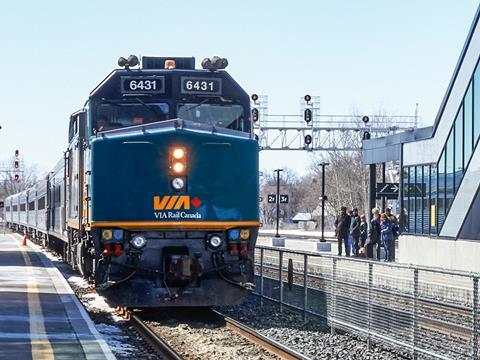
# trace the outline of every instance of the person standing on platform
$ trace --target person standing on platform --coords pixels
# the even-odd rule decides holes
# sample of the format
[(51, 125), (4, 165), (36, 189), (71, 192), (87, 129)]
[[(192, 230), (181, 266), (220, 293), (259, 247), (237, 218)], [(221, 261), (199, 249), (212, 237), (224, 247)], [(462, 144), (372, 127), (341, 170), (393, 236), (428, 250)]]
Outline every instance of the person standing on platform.
[(360, 238), (360, 224), (361, 222), (360, 217), (358, 214), (358, 209), (354, 208), (352, 211), (350, 230), (350, 234), (352, 238), (352, 250), (356, 258), (359, 254), (360, 245), (359, 247)]
[(389, 219), (386, 214), (382, 214), (380, 224), (381, 222), (381, 239), (384, 245), (385, 249), (385, 261), (392, 261), (392, 252), (391, 250), (393, 242), (393, 238), (392, 223)]
[(338, 256), (342, 256), (342, 241), (345, 247), (346, 256), (350, 256), (350, 250), (348, 246), (348, 240), (350, 229), (350, 225), (351, 219), (347, 212), (347, 208), (342, 205), (340, 213), (335, 221), (335, 233), (337, 238), (338, 246)]
[(360, 217), (360, 227), (359, 225), (360, 233), (360, 247), (364, 249), (365, 245), (368, 235), (368, 226), (366, 221), (366, 217), (363, 213)]
[(392, 228), (393, 238), (391, 249), (391, 261), (395, 261), (395, 242), (398, 238), (400, 233), (400, 230), (399, 221), (396, 216), (391, 213), (391, 210), (388, 206), (385, 210), (385, 214), (388, 220), (389, 219), (390, 220)]
[(374, 258), (374, 254), (373, 249), (376, 244), (377, 250), (377, 259), (381, 258), (380, 257), (380, 233), (381, 235), (380, 226), (380, 222), (379, 209), (375, 208), (371, 210), (373, 216), (370, 222), (369, 237), (365, 245), (366, 255), (367, 258)]

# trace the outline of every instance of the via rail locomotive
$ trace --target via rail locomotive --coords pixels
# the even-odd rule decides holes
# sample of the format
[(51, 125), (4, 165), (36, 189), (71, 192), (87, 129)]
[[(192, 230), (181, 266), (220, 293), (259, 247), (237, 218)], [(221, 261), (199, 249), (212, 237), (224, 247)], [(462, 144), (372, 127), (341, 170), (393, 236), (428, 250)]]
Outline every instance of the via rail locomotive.
[(202, 69), (195, 69), (195, 58), (143, 57), (141, 63), (136, 56), (118, 59), (120, 68), (113, 71), (92, 91), (83, 108), (71, 115), (69, 122), (68, 147), (62, 158), (48, 176), (33, 187), (5, 199), (5, 216), (7, 225), (18, 231), (27, 231), (31, 237), (61, 253), (65, 261), (95, 283), (96, 289), (116, 305), (136, 307), (181, 306), (208, 306), (240, 303), (253, 287), (253, 255), (259, 224), (258, 145), (253, 135), (249, 96), (225, 70), (227, 60), (216, 57), (202, 61)]

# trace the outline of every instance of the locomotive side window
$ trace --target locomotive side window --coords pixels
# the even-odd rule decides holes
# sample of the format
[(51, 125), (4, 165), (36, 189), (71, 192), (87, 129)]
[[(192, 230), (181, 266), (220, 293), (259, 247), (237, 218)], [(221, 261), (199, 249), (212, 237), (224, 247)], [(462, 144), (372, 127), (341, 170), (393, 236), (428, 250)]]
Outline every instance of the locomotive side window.
[(120, 128), (139, 125), (166, 120), (170, 119), (170, 107), (168, 103), (145, 103), (142, 101), (139, 103), (133, 103), (126, 104), (114, 103), (102, 104), (97, 107), (93, 128), (98, 132)]
[(245, 123), (243, 106), (237, 105), (225, 105), (201, 103), (194, 104), (193, 102), (179, 105), (178, 114), (179, 118), (209, 125), (243, 131), (248, 131)]

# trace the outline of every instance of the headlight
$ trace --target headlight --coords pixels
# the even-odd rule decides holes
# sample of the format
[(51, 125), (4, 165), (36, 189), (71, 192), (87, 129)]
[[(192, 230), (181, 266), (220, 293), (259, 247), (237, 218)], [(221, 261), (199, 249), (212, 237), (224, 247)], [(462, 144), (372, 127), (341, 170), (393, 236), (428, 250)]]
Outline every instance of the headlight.
[(216, 250), (220, 248), (222, 244), (222, 239), (220, 236), (216, 235), (212, 235), (208, 240), (207, 243), (210, 248), (214, 250)]
[(177, 177), (178, 178), (174, 178), (171, 182), (172, 187), (176, 190), (180, 190), (184, 188), (185, 184), (185, 183), (184, 179)]
[(114, 229), (113, 232), (113, 239), (116, 241), (122, 241), (123, 239), (123, 234), (124, 236), (123, 230), (119, 229)]
[(175, 162), (173, 166), (173, 170), (174, 172), (179, 174), (183, 172), (185, 168), (185, 166), (184, 164), (180, 162)]
[(110, 229), (103, 229), (102, 232), (102, 239), (108, 241), (112, 239), (112, 230)]
[(242, 229), (240, 232), (240, 238), (243, 240), (248, 240), (250, 236), (250, 230), (248, 229)]
[(140, 235), (136, 235), (130, 240), (130, 244), (137, 249), (140, 249), (146, 246), (147, 240), (144, 236)]
[(178, 160), (183, 158), (185, 154), (185, 150), (182, 148), (175, 148), (172, 153), (173, 157)]

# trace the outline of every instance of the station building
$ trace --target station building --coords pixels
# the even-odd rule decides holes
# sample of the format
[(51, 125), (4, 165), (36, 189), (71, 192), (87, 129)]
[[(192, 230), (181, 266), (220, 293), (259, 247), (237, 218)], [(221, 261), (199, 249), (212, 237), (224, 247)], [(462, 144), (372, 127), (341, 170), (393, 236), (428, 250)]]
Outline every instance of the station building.
[(399, 206), (403, 231), (399, 239), (397, 260), (402, 262), (470, 271), (480, 271), (480, 146), (477, 146), (480, 135), (480, 36), (479, 11), (478, 9), (459, 59), (435, 120), (433, 126), (405, 132), (377, 139), (363, 141), (363, 151), (364, 163), (372, 165), (392, 161), (399, 161), (401, 169)]

